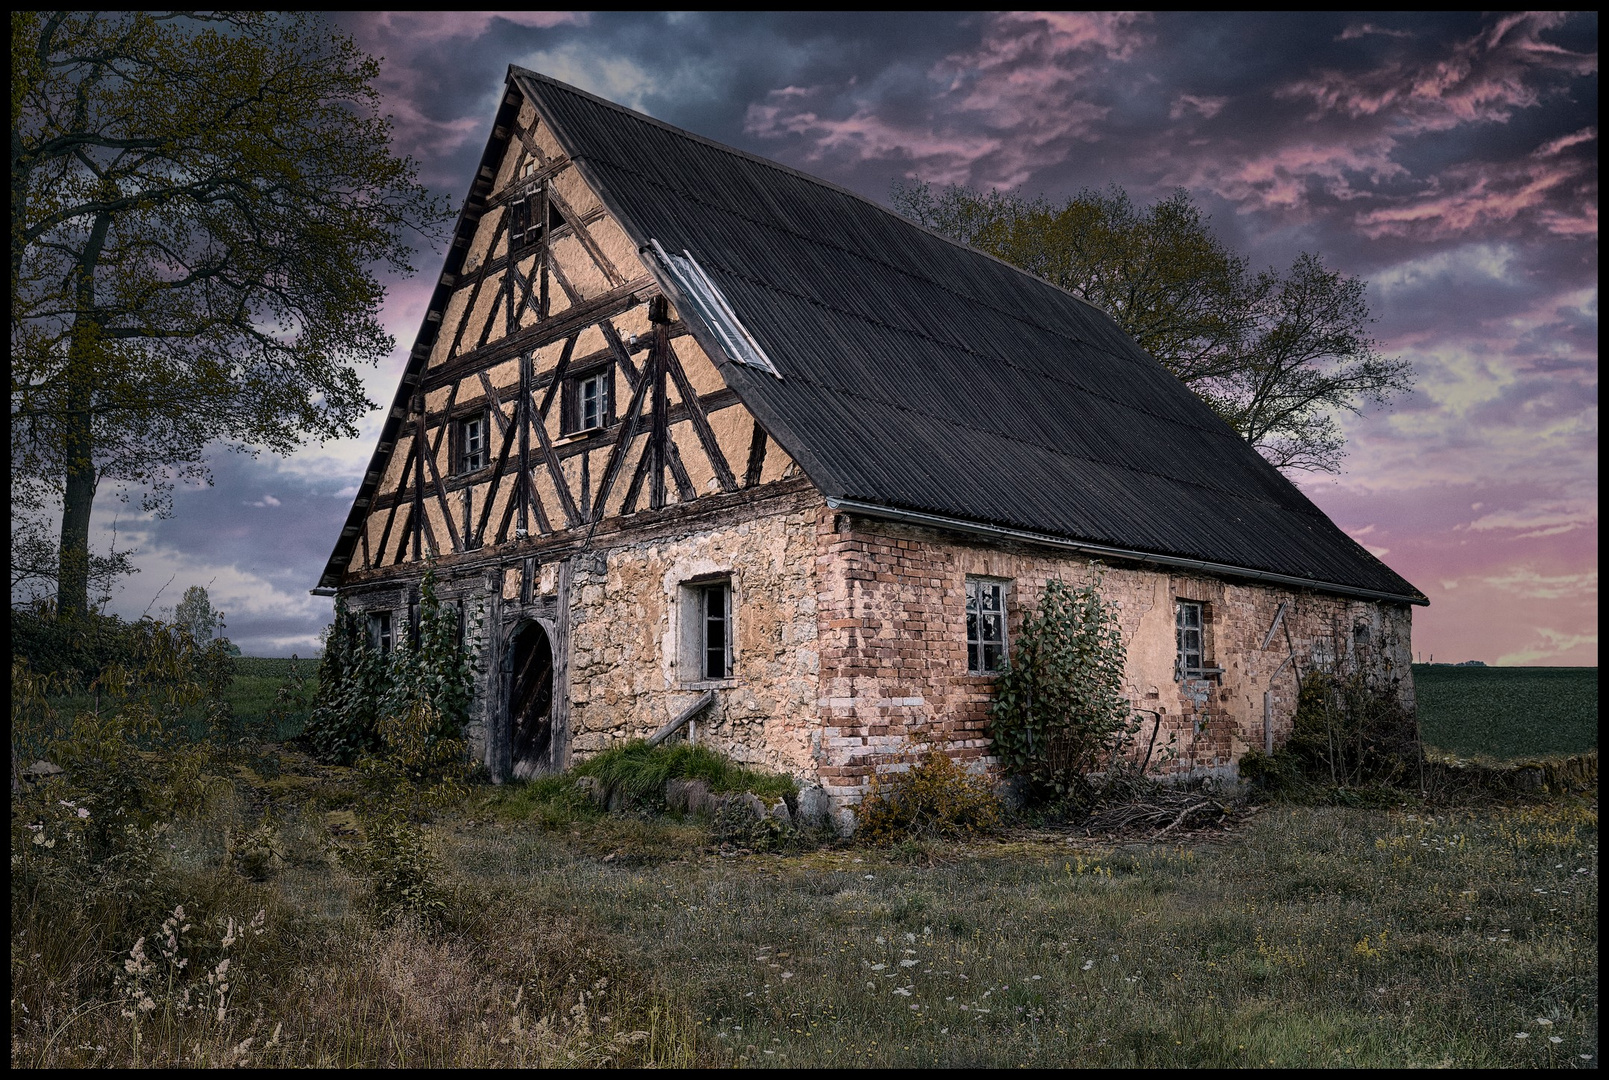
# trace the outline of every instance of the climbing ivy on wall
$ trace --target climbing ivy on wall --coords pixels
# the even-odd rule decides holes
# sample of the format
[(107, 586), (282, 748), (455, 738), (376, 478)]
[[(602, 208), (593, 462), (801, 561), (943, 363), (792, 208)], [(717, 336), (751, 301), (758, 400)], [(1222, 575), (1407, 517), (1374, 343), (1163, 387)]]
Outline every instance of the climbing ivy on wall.
[(434, 564), (428, 564), (421, 586), (417, 642), (402, 633), (388, 656), (382, 656), (370, 642), (363, 621), (338, 599), (333, 624), (327, 629), (317, 697), (307, 735), (320, 759), (348, 765), (365, 754), (382, 752), (409, 773), (437, 775), (464, 757), (463, 731), (473, 705), (475, 665), (466, 643), (459, 610), (440, 601)]
[(385, 683), (385, 659), (368, 642), (367, 632), (358, 615), (349, 611), (343, 599), (337, 598), (333, 623), (324, 632), (324, 650), (320, 665), (318, 685), (306, 735), (318, 759), (331, 763), (351, 764), (358, 756), (377, 748), (376, 707)]

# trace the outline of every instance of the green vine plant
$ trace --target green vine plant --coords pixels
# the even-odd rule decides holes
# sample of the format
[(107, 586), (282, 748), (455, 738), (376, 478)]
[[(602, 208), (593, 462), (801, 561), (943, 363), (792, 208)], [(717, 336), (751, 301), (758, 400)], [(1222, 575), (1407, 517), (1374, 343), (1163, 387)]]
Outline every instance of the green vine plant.
[(366, 769), (377, 776), (398, 774), (423, 785), (455, 780), (468, 774), (467, 747), (462, 735), (473, 708), (475, 668), (458, 609), (440, 600), (434, 563), (430, 563), (421, 584), (417, 642), (402, 638), (386, 657), (371, 644), (358, 616), (338, 600), (335, 620), (325, 634), (326, 648), (308, 737), (321, 759), (349, 765), (367, 757)]
[(1126, 652), (1114, 610), (1101, 596), (1099, 572), (1089, 583), (1074, 586), (1058, 579), (1048, 580), (1036, 610), (1026, 614), (1006, 667), (997, 683), (988, 724), (995, 751), (1006, 774), (1024, 779), (1029, 802), (1086, 805), (1097, 793), (1090, 776), (1120, 760), (1141, 725), (1121, 690)]

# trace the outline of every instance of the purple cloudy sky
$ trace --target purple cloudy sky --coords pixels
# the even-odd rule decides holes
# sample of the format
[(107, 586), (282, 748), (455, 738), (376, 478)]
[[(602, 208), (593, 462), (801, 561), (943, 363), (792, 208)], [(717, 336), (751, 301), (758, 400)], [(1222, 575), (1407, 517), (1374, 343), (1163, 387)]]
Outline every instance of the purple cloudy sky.
[[(486, 138), (507, 63), (528, 66), (695, 132), (780, 160), (882, 201), (898, 177), (1012, 188), (1056, 198), (1115, 182), (1147, 202), (1182, 186), (1211, 213), (1214, 227), (1258, 266), (1285, 266), (1302, 249), (1320, 252), (1331, 266), (1367, 279), (1383, 351), (1413, 361), (1419, 385), (1392, 409), (1347, 420), (1350, 452), (1343, 475), (1300, 477), (1303, 488), (1349, 532), (1430, 595), (1432, 607), (1415, 612), (1415, 648), (1428, 658), (1508, 664), (1597, 665), (1597, 16), (1573, 15), (857, 15), (497, 14), (353, 14), (336, 20), (385, 62), (381, 85), (399, 143), (434, 189), (461, 201)], [(379, 427), (377, 412), (359, 440), (310, 448), (288, 460), (215, 454), (215, 487), (179, 492), (174, 518), (153, 521), (106, 496), (96, 517), (138, 548), (142, 572), (124, 584), (111, 608), (130, 615), (172, 604), (187, 584), (209, 584), (237, 643), (258, 656), (310, 651), (330, 606), (311, 596)], [(421, 276), (394, 286), (385, 316), (400, 345), (389, 363), (367, 374), (372, 399), (389, 402), (441, 253), (425, 251)]]

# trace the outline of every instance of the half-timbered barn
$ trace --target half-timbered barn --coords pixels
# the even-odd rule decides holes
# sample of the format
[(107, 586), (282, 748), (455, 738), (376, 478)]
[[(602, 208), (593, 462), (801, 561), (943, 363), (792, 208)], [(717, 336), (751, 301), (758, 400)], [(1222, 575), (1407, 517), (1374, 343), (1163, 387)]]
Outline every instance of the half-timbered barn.
[(1276, 744), (1288, 733), (1300, 672), (1362, 648), (1409, 695), (1410, 610), (1424, 595), (1351, 539), (1100, 311), (1037, 278), (923, 229), (866, 199), (790, 168), (701, 138), (530, 71), (514, 67), (381, 437), (317, 591), (343, 595), (382, 648), (413, 625), (427, 559), (461, 610), (484, 671), (473, 743), (494, 778), (530, 775), (659, 728), (699, 702), (694, 738), (824, 789), (841, 811), (861, 795), (871, 773), (933, 747), (987, 765), (986, 703), (1015, 628), (1051, 577), (1083, 582), (1099, 571), (1127, 642), (1127, 691), (1182, 770), (1230, 770), (1244, 748)]

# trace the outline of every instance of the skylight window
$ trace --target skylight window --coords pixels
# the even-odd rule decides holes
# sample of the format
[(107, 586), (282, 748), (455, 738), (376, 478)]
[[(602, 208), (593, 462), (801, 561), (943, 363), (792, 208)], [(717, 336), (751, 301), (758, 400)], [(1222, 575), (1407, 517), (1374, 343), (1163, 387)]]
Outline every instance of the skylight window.
[(672, 280), (681, 298), (693, 308), (693, 313), (716, 338), (727, 357), (735, 362), (764, 370), (781, 379), (780, 374), (765, 352), (743, 325), (720, 290), (688, 251), (675, 255), (667, 253), (657, 240), (650, 240), (651, 250), (656, 260)]

